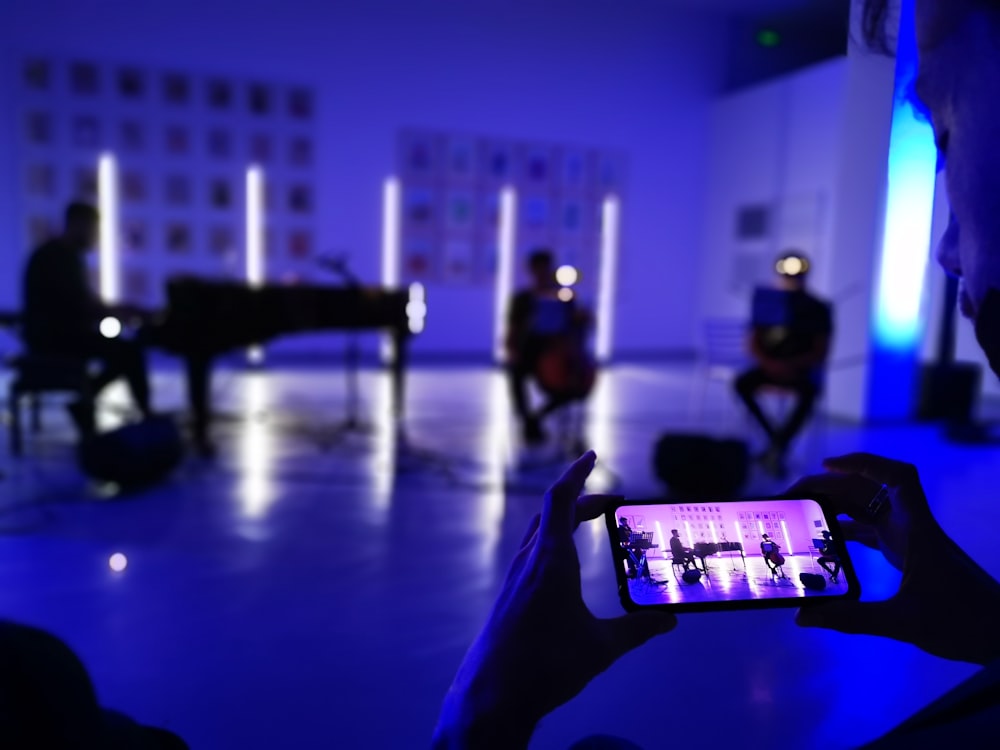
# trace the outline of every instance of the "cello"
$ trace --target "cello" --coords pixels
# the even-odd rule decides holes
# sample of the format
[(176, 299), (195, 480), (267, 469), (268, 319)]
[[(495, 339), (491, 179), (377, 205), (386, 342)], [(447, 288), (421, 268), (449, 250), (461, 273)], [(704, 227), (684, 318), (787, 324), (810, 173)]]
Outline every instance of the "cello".
[[(596, 382), (597, 366), (586, 345), (586, 334), (590, 315), (570, 307), (571, 319), (564, 333), (552, 337), (546, 349), (537, 360), (534, 373), (536, 381), (543, 392), (555, 403), (567, 403), (584, 400), (590, 395)], [(570, 306), (571, 302), (561, 300), (562, 304)]]

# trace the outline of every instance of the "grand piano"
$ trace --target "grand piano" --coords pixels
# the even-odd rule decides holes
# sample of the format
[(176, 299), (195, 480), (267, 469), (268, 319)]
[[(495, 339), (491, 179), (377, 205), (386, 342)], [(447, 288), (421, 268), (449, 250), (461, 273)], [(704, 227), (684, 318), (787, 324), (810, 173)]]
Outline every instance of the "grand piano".
[[(713, 555), (724, 553), (738, 553), (743, 563), (744, 569), (746, 568), (746, 562), (742, 544), (738, 542), (721, 541), (716, 543), (708, 543), (700, 542), (695, 544), (693, 548), (693, 554), (701, 560), (702, 564), (702, 569), (707, 575), (708, 569), (706, 559)], [(731, 555), (734, 559), (734, 570), (735, 568), (735, 555)]]
[(252, 288), (243, 283), (187, 278), (171, 280), (167, 286), (167, 307), (144, 327), (141, 336), (146, 343), (180, 356), (185, 361), (190, 409), (192, 414), (194, 438), (200, 449), (210, 451), (209, 431), (212, 413), (211, 394), (211, 376), (214, 360), (228, 351), (259, 345), (286, 334), (311, 331), (383, 329), (391, 333), (394, 346), (391, 367), (393, 382), (393, 410), (398, 417), (402, 414), (404, 398), (404, 377), (410, 331), (409, 292), (359, 286), (299, 285), (265, 285)]

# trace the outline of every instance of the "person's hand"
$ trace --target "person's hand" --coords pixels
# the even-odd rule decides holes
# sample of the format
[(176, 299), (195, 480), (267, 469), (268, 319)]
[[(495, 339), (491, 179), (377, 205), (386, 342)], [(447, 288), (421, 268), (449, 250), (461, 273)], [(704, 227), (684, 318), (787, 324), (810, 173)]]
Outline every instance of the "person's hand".
[[(985, 664), (1000, 657), (1000, 585), (949, 538), (932, 515), (915, 466), (868, 454), (855, 454), (825, 461), (829, 474), (805, 478), (789, 489), (789, 496), (815, 496), (828, 499), (833, 512), (853, 519), (841, 524), (845, 540), (858, 542), (883, 553), (888, 561), (904, 574), (898, 592), (887, 601), (865, 602), (842, 601), (814, 605), (800, 610), (796, 620), (801, 626), (833, 629), (845, 633), (881, 636), (913, 644), (929, 653), (949, 659)], [(867, 508), (884, 484), (888, 492), (887, 503), (873, 516)]]
[(447, 695), (435, 735), (434, 748), (525, 748), (539, 719), (575, 696), (594, 678), (624, 654), (676, 626), (674, 616), (658, 612), (638, 612), (611, 619), (598, 619), (587, 608), (582, 597), (579, 561), (573, 537), (574, 530), (583, 521), (600, 517), (611, 497), (602, 496), (579, 497), (596, 459), (592, 451), (579, 458), (545, 496), (542, 512), (532, 522), (486, 624), (466, 656)]

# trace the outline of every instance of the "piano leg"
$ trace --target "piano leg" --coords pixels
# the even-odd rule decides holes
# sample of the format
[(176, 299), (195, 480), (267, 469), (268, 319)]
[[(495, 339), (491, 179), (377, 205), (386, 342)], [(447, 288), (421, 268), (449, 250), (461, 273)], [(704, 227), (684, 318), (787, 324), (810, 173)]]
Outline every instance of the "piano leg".
[(188, 355), (185, 360), (187, 374), (189, 406), (191, 410), (193, 423), (193, 432), (197, 450), (204, 456), (211, 456), (214, 451), (208, 435), (211, 418), (210, 389), (212, 359), (208, 355)]

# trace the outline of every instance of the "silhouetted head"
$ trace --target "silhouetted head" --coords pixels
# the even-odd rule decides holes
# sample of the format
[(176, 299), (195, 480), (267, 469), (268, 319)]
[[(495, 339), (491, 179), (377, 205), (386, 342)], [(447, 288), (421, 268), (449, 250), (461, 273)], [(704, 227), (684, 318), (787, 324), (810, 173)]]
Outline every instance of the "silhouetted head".
[(94, 248), (98, 240), (99, 215), (97, 210), (92, 205), (80, 202), (73, 202), (66, 207), (64, 218), (63, 241), (72, 248), (81, 251), (86, 251)]
[(822, 536), (826, 539), (830, 539), (832, 535), (831, 536), (831, 531), (826, 530), (822, 531)]
[(528, 260), (528, 270), (534, 287), (542, 289), (555, 286), (555, 277), (554, 258), (552, 252), (546, 249), (537, 249), (530, 254)]
[(775, 261), (775, 270), (780, 288), (790, 291), (801, 291), (806, 288), (809, 274), (811, 270), (811, 263), (806, 255), (796, 250), (788, 250), (781, 254)]
[(765, 541), (770, 541), (770, 538), (768, 534), (763, 534), (762, 539)]
[(679, 537), (679, 531), (675, 529), (671, 530), (672, 537)]
[(628, 522), (626, 517), (620, 517), (619, 521), (621, 525), (628, 525)]

